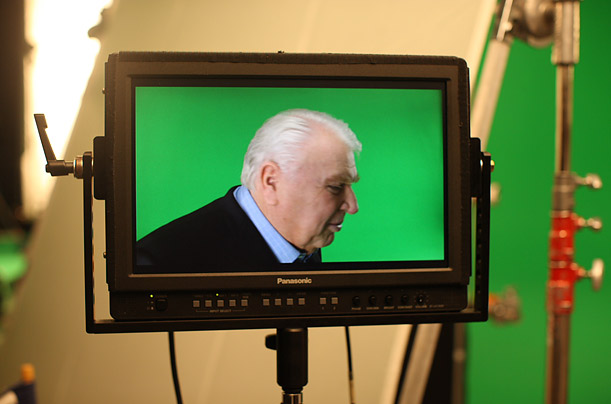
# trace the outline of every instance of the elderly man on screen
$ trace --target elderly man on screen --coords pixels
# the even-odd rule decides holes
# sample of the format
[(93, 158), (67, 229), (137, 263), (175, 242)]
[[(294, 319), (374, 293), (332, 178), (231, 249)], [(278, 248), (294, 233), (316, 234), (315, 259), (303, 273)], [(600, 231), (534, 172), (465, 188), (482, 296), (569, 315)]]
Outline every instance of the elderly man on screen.
[(137, 265), (177, 266), (175, 270), (199, 271), (238, 270), (242, 267), (263, 269), (272, 264), (299, 262), (320, 262), (320, 249), (332, 243), (336, 232), (340, 231), (346, 214), (355, 214), (358, 210), (357, 200), (351, 185), (358, 180), (354, 154), (361, 151), (361, 144), (346, 124), (324, 113), (307, 110), (290, 110), (278, 114), (266, 121), (252, 139), (245, 156), (241, 180), (243, 185), (231, 188), (225, 196), (152, 232), (137, 243)]

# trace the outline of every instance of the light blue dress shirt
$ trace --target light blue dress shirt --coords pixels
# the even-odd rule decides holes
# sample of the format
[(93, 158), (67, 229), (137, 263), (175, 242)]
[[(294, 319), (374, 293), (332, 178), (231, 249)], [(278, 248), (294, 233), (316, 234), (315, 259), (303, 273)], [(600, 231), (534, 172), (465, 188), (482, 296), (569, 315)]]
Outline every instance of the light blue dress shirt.
[(249, 191), (245, 186), (240, 186), (234, 190), (233, 195), (240, 206), (248, 216), (264, 239), (275, 255), (280, 263), (293, 263), (302, 253), (286, 240), (272, 225), (263, 214), (257, 205)]

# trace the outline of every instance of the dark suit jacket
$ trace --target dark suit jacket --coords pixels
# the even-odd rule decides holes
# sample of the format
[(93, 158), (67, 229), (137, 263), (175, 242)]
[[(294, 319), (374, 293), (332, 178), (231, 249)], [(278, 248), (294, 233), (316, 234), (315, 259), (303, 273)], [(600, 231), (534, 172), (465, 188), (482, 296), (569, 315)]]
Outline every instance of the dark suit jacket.
[[(234, 198), (233, 193), (236, 187), (232, 187), (226, 195), (195, 211), (177, 219), (157, 229), (137, 242), (136, 251), (137, 265), (146, 264), (155, 266), (137, 270), (137, 272), (216, 272), (250, 270), (262, 271), (277, 268), (279, 264), (274, 254), (249, 218)], [(319, 252), (313, 262), (320, 261)]]

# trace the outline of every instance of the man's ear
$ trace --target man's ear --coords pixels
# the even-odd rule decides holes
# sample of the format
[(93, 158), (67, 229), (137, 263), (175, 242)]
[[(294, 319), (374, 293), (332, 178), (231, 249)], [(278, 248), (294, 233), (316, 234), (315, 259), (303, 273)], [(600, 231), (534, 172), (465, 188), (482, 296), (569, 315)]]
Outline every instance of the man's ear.
[(268, 205), (275, 205), (278, 201), (278, 186), (281, 173), (280, 168), (275, 162), (270, 161), (263, 164), (260, 171), (260, 182), (262, 194), (265, 201)]

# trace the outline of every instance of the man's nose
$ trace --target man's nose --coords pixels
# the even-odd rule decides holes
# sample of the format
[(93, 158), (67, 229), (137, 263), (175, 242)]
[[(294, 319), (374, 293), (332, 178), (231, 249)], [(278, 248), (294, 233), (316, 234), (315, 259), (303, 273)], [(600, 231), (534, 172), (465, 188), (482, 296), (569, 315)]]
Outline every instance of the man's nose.
[(357, 213), (359, 209), (357, 199), (355, 194), (351, 186), (347, 186), (349, 187), (346, 187), (346, 193), (344, 202), (342, 206), (342, 210), (343, 210), (349, 214), (353, 214)]

